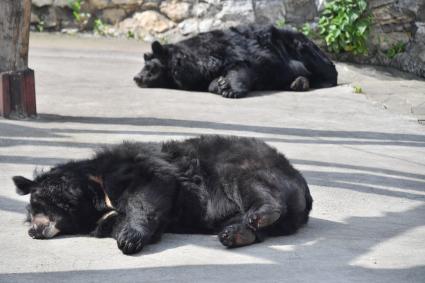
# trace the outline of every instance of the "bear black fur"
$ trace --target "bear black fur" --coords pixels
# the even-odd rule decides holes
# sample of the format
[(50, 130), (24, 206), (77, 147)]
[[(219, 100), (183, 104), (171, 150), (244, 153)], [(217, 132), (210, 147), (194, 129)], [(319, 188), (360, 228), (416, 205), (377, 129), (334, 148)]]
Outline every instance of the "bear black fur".
[(234, 27), (227, 30), (217, 30), (203, 33), (175, 44), (162, 45), (158, 42), (152, 43), (152, 53), (144, 54), (145, 66), (133, 79), (139, 87), (171, 88), (198, 91), (209, 91), (230, 98), (245, 97), (250, 90), (287, 90), (302, 91), (311, 88), (319, 88), (335, 86), (337, 82), (337, 72), (333, 63), (317, 46), (302, 33), (286, 29), (279, 29), (271, 25), (264, 26), (252, 24), (252, 25)]
[(31, 194), (28, 211), (30, 226), (29, 235), (34, 238), (46, 239), (61, 234), (90, 234), (97, 237), (113, 237), (124, 254), (138, 253), (145, 245), (159, 240), (162, 232), (218, 234), (220, 242), (227, 247), (248, 245), (261, 240), (265, 237), (291, 234), (308, 221), (308, 216), (312, 206), (312, 199), (306, 181), (284, 156), (260, 140), (249, 138), (203, 136), (182, 141), (173, 141), (162, 144), (136, 143), (125, 143), (100, 150), (92, 159), (70, 162), (56, 166), (49, 171), (39, 174), (33, 181), (20, 176), (13, 177), (18, 194)]

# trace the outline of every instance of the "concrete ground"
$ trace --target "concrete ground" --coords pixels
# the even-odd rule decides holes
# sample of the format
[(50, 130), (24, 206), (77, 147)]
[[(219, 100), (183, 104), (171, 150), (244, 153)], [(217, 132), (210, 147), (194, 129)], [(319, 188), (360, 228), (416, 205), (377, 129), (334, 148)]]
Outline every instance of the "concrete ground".
[[(132, 83), (132, 76), (142, 67), (142, 53), (148, 46), (135, 41), (101, 40), (40, 35), (32, 35), (29, 66), (35, 69), (39, 118), (34, 120), (18, 121), (0, 119), (0, 282), (291, 282), (425, 282), (425, 128), (417, 123), (418, 117), (390, 99), (390, 94), (415, 107), (425, 103), (425, 82), (417, 79), (395, 77), (390, 73), (338, 63), (341, 86), (301, 93), (287, 92), (260, 92), (239, 100), (224, 99), (214, 94), (156, 89), (139, 89)], [(310, 222), (294, 236), (269, 238), (261, 244), (231, 250), (223, 248), (215, 236), (166, 234), (160, 243), (146, 247), (141, 253), (134, 256), (123, 256), (112, 239), (97, 239), (84, 236), (60, 237), (50, 240), (33, 240), (27, 234), (27, 228), (23, 222), (27, 198), (16, 195), (10, 178), (16, 174), (31, 177), (34, 169), (43, 169), (62, 161), (90, 156), (94, 148), (123, 140), (158, 141), (190, 137), (201, 134), (221, 134), (259, 137), (283, 152), (306, 177), (315, 200)], [(354, 94), (350, 84), (360, 84), (366, 94)]]

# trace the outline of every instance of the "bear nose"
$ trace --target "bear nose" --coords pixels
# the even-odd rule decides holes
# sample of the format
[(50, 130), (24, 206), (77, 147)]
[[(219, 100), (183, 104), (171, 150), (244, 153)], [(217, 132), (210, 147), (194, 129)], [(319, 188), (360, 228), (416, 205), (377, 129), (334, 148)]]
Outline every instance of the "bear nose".
[(140, 82), (141, 80), (141, 76), (134, 76), (133, 80), (136, 82)]
[(45, 238), (43, 234), (44, 229), (46, 228), (45, 225), (39, 224), (40, 225), (34, 224), (33, 225), (29, 230), (28, 233), (31, 238), (38, 239), (43, 239)]

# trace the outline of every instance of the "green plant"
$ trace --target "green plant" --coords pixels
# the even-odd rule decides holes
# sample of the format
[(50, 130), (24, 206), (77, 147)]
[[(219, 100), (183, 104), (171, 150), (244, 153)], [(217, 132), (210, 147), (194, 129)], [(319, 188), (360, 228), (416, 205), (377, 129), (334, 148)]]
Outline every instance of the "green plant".
[(362, 87), (360, 86), (353, 86), (353, 92), (357, 94), (359, 94), (363, 93)]
[(71, 9), (72, 10), (72, 14), (75, 20), (78, 22), (81, 20), (81, 14), (80, 16), (81, 10), (81, 6), (83, 3), (83, 1), (81, 0), (68, 0), (68, 5)]
[(314, 32), (311, 26), (309, 25), (311, 24), (306, 23), (302, 26), (300, 31), (305, 35), (309, 37), (313, 35)]
[(390, 47), (386, 53), (387, 57), (391, 59), (393, 59), (397, 54), (402, 53), (405, 51), (406, 47), (406, 43), (399, 41)]
[(102, 21), (101, 19), (97, 18), (96, 20), (95, 18), (93, 25), (93, 29), (95, 33), (101, 35), (105, 35), (106, 33), (106, 26)]
[(84, 3), (84, 1), (82, 0), (68, 0), (68, 5), (71, 9), (72, 10), (72, 14), (77, 23), (81, 24), (87, 21), (87, 20), (90, 16), (90, 13), (86, 13), (82, 12), (82, 6)]
[(277, 28), (282, 28), (284, 27), (286, 23), (284, 18), (283, 18), (276, 20), (275, 25)]
[(36, 30), (39, 32), (43, 32), (44, 30), (44, 24), (45, 24), (43, 20), (39, 21), (36, 25)]
[(351, 52), (355, 54), (363, 54), (367, 53), (367, 41), (369, 29), (371, 22), (371, 18), (368, 13), (366, 0), (334, 0), (325, 4), (325, 8), (320, 17), (319, 23), (320, 35), (325, 40), (328, 47), (332, 52), (338, 53), (342, 51)]
[(129, 30), (128, 32), (127, 30), (127, 38), (135, 38), (135, 36), (134, 32)]

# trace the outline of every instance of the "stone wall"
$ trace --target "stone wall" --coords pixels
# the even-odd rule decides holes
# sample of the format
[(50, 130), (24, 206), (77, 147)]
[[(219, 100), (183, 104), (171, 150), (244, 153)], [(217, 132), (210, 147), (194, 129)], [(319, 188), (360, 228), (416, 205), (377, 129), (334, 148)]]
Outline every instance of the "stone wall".
[[(83, 0), (80, 10), (72, 9), (70, 3), (77, 0), (33, 0), (33, 6), (31, 22), (33, 30), (72, 32), (90, 30), (101, 22), (101, 32), (107, 35), (133, 37), (148, 41), (158, 39), (167, 42), (173, 42), (200, 32), (229, 27), (237, 24), (250, 22), (265, 23), (285, 22), (285, 26), (297, 28), (305, 23), (309, 23), (314, 27), (323, 8), (326, 0)], [(338, 55), (338, 59), (393, 66), (425, 77), (425, 0), (369, 0), (369, 8), (373, 17), (373, 24), (370, 35), (370, 49), (369, 56), (352, 56), (348, 54)], [(391, 59), (385, 54), (399, 42), (406, 44), (406, 51), (399, 54)], [(75, 14), (79, 15), (77, 21)]]
[(69, 3), (76, 0), (33, 0), (33, 10), (32, 23), (34, 29), (53, 30), (58, 31), (62, 30), (67, 31), (74, 29), (86, 30), (92, 28), (95, 19), (100, 19), (104, 23), (112, 26), (107, 27), (107, 33), (114, 35), (126, 35), (131, 34), (138, 38), (148, 40), (154, 38), (168, 38), (172, 40), (213, 29), (229, 27), (241, 23), (247, 23), (251, 22), (266, 23), (274, 22), (279, 19), (285, 19), (288, 24), (299, 25), (308, 21), (313, 21), (317, 14), (316, 0), (161, 0), (85, 0), (81, 7), (80, 14), (89, 15), (87, 21), (78, 23), (74, 19)]

